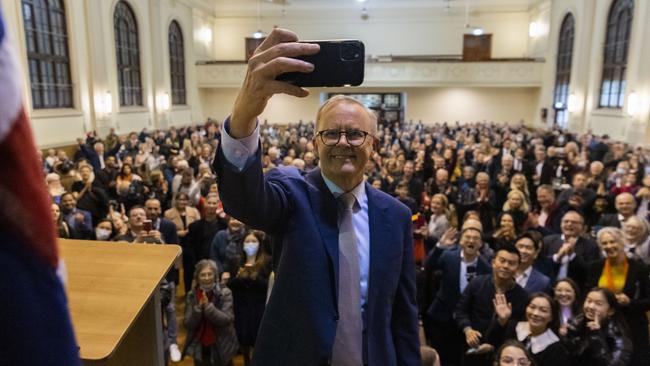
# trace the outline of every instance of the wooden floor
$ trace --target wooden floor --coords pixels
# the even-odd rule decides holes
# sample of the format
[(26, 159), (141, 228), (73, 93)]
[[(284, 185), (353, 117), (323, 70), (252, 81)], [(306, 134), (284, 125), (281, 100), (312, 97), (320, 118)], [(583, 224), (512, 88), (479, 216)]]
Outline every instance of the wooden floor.
[[(185, 291), (182, 279), (183, 277), (182, 270), (180, 270), (179, 277), (181, 280), (179, 285), (178, 283), (177, 294), (175, 301), (176, 303), (176, 311), (178, 327), (178, 345), (181, 351), (185, 345), (186, 331), (185, 327), (183, 325), (185, 306)], [(193, 359), (189, 356), (187, 356), (180, 362), (176, 363), (170, 362), (170, 365), (190, 366), (194, 365)], [(243, 359), (241, 355), (237, 355), (233, 361), (233, 366), (243, 366), (244, 364)]]

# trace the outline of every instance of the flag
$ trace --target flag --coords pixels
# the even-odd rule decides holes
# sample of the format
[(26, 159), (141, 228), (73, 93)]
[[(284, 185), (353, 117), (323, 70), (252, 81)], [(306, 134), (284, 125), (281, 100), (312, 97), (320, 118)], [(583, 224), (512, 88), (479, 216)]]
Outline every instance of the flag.
[(0, 12), (0, 272), (0, 295), (0, 365), (79, 365), (80, 361), (68, 310), (64, 288), (56, 272), (59, 262), (54, 223), (51, 214), (51, 200), (46, 190), (29, 121), (23, 106), (21, 80), (23, 75), (4, 25), (2, 13)]

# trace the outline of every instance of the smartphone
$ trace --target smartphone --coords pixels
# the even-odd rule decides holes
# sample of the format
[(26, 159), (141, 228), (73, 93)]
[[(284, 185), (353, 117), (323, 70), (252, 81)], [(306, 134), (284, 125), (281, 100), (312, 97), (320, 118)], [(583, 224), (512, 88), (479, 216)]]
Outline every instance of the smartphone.
[(143, 223), (143, 230), (148, 232), (152, 230), (152, 221), (150, 220), (144, 220)]
[(277, 80), (285, 81), (291, 84), (303, 87), (327, 87), (358, 86), (362, 83), (364, 78), (365, 50), (364, 44), (360, 41), (356, 40), (329, 40), (325, 41), (305, 41), (302, 43), (316, 43), (320, 45), (320, 50), (317, 54), (298, 57), (296, 58), (314, 64), (314, 70), (310, 73), (291, 72), (282, 74), (276, 77)]

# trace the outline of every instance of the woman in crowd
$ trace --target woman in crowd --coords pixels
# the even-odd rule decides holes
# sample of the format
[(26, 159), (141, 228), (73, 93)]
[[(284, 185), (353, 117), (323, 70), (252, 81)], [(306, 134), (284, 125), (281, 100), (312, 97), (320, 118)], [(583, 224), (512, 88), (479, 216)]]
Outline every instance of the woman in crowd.
[(112, 241), (115, 236), (115, 231), (114, 226), (111, 220), (107, 218), (105, 218), (98, 221), (95, 227), (95, 240), (104, 241)]
[(60, 176), (56, 173), (50, 173), (46, 175), (46, 182), (48, 189), (50, 195), (55, 203), (60, 203), (61, 195), (66, 192), (65, 188), (62, 186)]
[(130, 164), (124, 163), (121, 167), (120, 172), (116, 178), (116, 190), (119, 197), (124, 197), (128, 194), (129, 188), (132, 182), (133, 181), (137, 181), (141, 180), (141, 177), (133, 173), (133, 169)]
[(567, 277), (561, 280), (557, 281), (553, 289), (554, 297), (558, 304), (558, 312), (559, 325), (558, 334), (561, 336), (566, 336), (568, 324), (580, 313), (580, 291), (578, 285), (571, 279)]
[(505, 245), (514, 245), (515, 242), (518, 235), (513, 215), (509, 212), (502, 212), (497, 219), (498, 225), (495, 231), (490, 235), (486, 239), (491, 249), (496, 252), (501, 247)]
[(531, 202), (530, 197), (530, 192), (528, 187), (528, 183), (525, 175), (521, 173), (515, 173), (511, 179), (510, 186), (510, 191), (517, 190), (521, 192), (524, 196), (526, 204), (530, 207)]
[(633, 348), (626, 322), (619, 311), (619, 305), (614, 294), (606, 288), (594, 288), (587, 293), (583, 308), (583, 314), (578, 315), (568, 326), (567, 336), (563, 339), (563, 343), (571, 355), (574, 365), (605, 366), (627, 366), (631, 360)]
[(440, 193), (434, 195), (431, 199), (430, 204), (431, 216), (427, 228), (427, 236), (429, 239), (437, 241), (450, 226), (449, 217), (448, 199), (445, 195)]
[(587, 283), (588, 288), (596, 286), (607, 289), (613, 293), (620, 309), (621, 314), (627, 322), (634, 345), (634, 352), (631, 364), (632, 366), (650, 365), (650, 356), (648, 352), (649, 337), (648, 330), (648, 322), (645, 312), (650, 310), (650, 279), (647, 267), (639, 260), (635, 258), (628, 258), (625, 249), (624, 234), (619, 228), (606, 227), (599, 230), (597, 238), (599, 244), (606, 257), (593, 263), (589, 267)]
[(57, 231), (58, 238), (70, 238), (70, 231), (67, 224), (63, 219), (59, 205), (56, 203), (52, 203), (51, 208), (52, 214)]
[(524, 193), (518, 189), (512, 189), (507, 195), (507, 199), (503, 206), (503, 211), (509, 212), (512, 217), (517, 228), (521, 228), (528, 216), (529, 208), (530, 207), (526, 197)]
[(237, 337), (235, 333), (232, 292), (226, 287), (221, 287), (218, 280), (217, 264), (210, 260), (201, 260), (196, 264), (194, 276), (195, 284), (192, 289), (187, 295), (185, 303), (185, 309), (184, 324), (187, 329), (187, 339), (183, 354), (187, 354), (194, 358), (194, 366), (223, 366), (232, 365), (232, 359), (236, 354), (238, 347)]
[(245, 258), (245, 262), (239, 269), (236, 275), (229, 280), (228, 287), (232, 290), (234, 303), (235, 327), (243, 355), (245, 365), (249, 364), (259, 327), (265, 307), (270, 271), (270, 261), (265, 249), (268, 245), (269, 240), (265, 233), (258, 231), (250, 231), (245, 235), (242, 254)]
[(630, 216), (623, 224), (623, 231), (626, 251), (629, 257), (634, 257), (639, 259), (647, 265), (650, 265), (650, 225), (647, 221), (636, 216)]
[(494, 358), (494, 366), (537, 366), (532, 356), (526, 347), (516, 340), (508, 340), (497, 351)]
[(525, 312), (525, 320), (521, 321), (511, 318), (512, 308), (503, 294), (497, 294), (494, 300), (494, 305), (496, 317), (492, 324), (487, 337), (488, 342), (498, 348), (506, 339), (516, 339), (531, 351), (533, 358), (538, 366), (570, 366), (570, 358), (564, 346), (560, 343), (560, 339), (556, 332), (559, 326), (558, 311), (558, 304), (546, 293), (538, 292), (530, 296)]

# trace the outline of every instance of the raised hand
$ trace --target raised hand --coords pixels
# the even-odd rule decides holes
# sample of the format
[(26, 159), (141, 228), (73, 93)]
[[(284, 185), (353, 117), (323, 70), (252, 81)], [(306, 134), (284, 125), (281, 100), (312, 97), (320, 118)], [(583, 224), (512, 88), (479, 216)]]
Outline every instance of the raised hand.
[(298, 43), (298, 35), (288, 30), (275, 28), (264, 41), (255, 51), (248, 63), (248, 70), (241, 89), (236, 100), (231, 118), (230, 133), (234, 138), (242, 138), (250, 135), (255, 127), (255, 120), (263, 111), (269, 99), (275, 94), (283, 93), (299, 97), (305, 97), (310, 93), (305, 89), (285, 82), (274, 80), (278, 75), (289, 72), (300, 72), (307, 73), (313, 71), (314, 65), (291, 57), (315, 54), (321, 49), (318, 44)]
[(455, 239), (457, 232), (457, 231), (454, 227), (450, 227), (449, 229), (445, 231), (441, 238), (439, 240), (440, 245), (446, 247), (450, 247), (454, 245), (455, 243)]
[(500, 325), (504, 326), (512, 315), (512, 305), (507, 300), (505, 294), (497, 293), (493, 301), (495, 312), (497, 316)]

